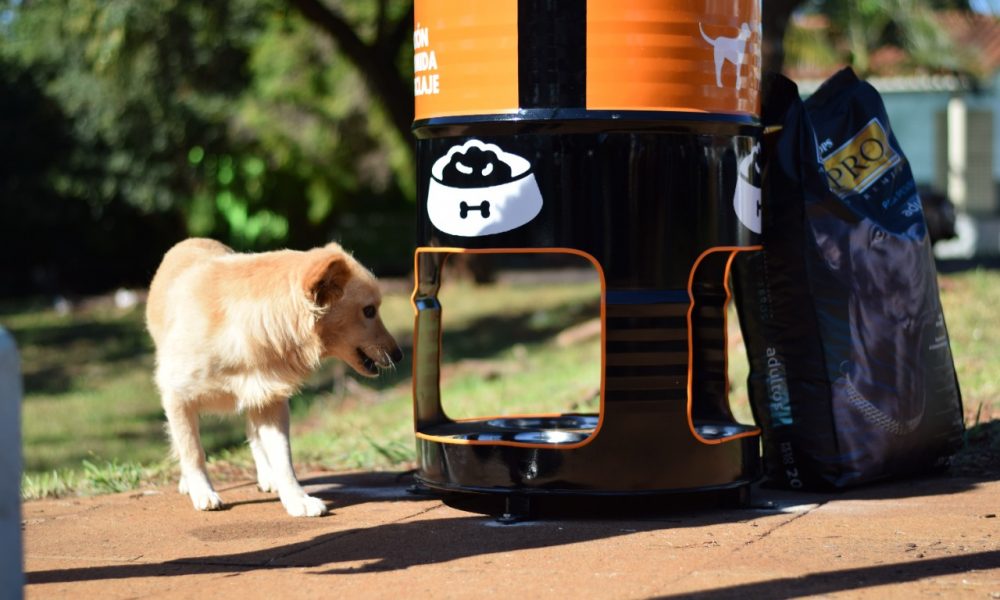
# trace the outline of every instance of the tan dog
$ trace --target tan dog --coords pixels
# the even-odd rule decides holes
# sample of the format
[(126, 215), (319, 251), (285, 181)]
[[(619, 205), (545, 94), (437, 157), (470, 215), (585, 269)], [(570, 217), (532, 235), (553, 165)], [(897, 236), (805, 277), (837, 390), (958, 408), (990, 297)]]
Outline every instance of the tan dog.
[(189, 239), (174, 246), (166, 254), (151, 283), (146, 313), (147, 325), (156, 347), (156, 381), (167, 417), (173, 449), (181, 465), (180, 493), (188, 493), (197, 510), (214, 510), (223, 507), (208, 478), (198, 424), (200, 411), (240, 411), (247, 416), (247, 434), (261, 490), (277, 492), (285, 509), (293, 516), (318, 516), (328, 512), (323, 501), (306, 494), (294, 475), (289, 442), (289, 398), (324, 356), (338, 356), (363, 375), (372, 376), (402, 359), (402, 353), (377, 314), (382, 299), (374, 276), (335, 243), (305, 252), (286, 250), (256, 254), (238, 254), (219, 242), (206, 239)]

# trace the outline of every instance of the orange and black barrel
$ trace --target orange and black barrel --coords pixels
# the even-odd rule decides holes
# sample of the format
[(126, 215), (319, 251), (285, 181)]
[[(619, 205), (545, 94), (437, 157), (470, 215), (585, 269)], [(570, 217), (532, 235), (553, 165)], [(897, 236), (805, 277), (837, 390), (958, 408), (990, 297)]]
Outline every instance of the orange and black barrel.
[[(761, 0), (587, 0), (556, 2), (549, 0), (415, 0), (414, 79), (418, 201), (415, 291), (414, 403), (419, 483), (433, 489), (508, 494), (647, 494), (710, 490), (744, 490), (759, 474), (758, 428), (735, 422), (728, 401), (726, 312), (729, 300), (728, 271), (736, 254), (760, 249), (760, 128)], [(601, 275), (601, 363), (600, 408), (596, 412), (453, 420), (441, 406), (441, 338), (446, 334), (440, 293), (444, 263), (455, 254), (582, 255)]]

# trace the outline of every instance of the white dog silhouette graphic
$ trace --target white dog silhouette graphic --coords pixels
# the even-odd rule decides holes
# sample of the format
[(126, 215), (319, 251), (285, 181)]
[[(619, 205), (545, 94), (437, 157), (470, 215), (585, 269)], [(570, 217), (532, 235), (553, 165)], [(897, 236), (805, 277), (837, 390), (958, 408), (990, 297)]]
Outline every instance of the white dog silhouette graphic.
[(751, 29), (747, 23), (743, 23), (740, 28), (738, 36), (734, 38), (721, 36), (714, 39), (708, 36), (704, 31), (700, 22), (699, 27), (702, 36), (714, 49), (715, 74), (718, 87), (723, 87), (721, 74), (724, 63), (728, 60), (736, 66), (736, 84), (735, 89), (739, 90), (741, 83), (741, 77), (740, 68), (744, 59), (747, 42), (751, 34)]

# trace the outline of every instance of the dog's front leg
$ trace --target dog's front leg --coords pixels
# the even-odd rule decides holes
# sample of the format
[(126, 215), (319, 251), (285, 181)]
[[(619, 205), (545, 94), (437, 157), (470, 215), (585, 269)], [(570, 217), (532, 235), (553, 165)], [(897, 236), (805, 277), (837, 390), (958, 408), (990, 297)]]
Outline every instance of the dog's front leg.
[(259, 489), (264, 492), (277, 492), (278, 488), (274, 481), (269, 461), (262, 445), (256, 423), (254, 419), (248, 418), (246, 425), (246, 432), (248, 441), (255, 464)]
[[(322, 500), (307, 495), (298, 482), (293, 469), (289, 438), (289, 406), (286, 400), (261, 408), (248, 411), (248, 429), (255, 430), (257, 441), (268, 466), (270, 483), (277, 490), (282, 504), (290, 515), (316, 517), (327, 513), (326, 505)], [(260, 463), (258, 463), (258, 476), (260, 476)], [(251, 446), (253, 442), (251, 433)]]
[(175, 395), (163, 402), (173, 449), (179, 461), (181, 473), (178, 489), (180, 493), (189, 495), (196, 510), (216, 510), (223, 507), (223, 503), (210, 482), (205, 465), (205, 454), (200, 441), (198, 411)]

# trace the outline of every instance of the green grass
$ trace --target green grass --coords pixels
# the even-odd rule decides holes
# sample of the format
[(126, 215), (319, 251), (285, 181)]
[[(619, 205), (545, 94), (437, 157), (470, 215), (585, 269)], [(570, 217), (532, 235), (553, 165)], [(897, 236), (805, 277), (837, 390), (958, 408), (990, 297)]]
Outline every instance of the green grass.
[(454, 419), (518, 414), (597, 410), (600, 385), (600, 348), (599, 327), (592, 336), (560, 345), (554, 337), (571, 327), (600, 318), (600, 283), (595, 274), (592, 279), (544, 287), (538, 283), (500, 286), (474, 286), (464, 283), (443, 289), (440, 295), (444, 333), (442, 341), (442, 405), (448, 415)]
[[(0, 303), (0, 323), (14, 333), (21, 355), (25, 387), (23, 418), (25, 476), (21, 492), (25, 498), (117, 491), (176, 478), (175, 468), (170, 461), (159, 401), (152, 379), (152, 347), (143, 325), (141, 308), (120, 312), (104, 302), (63, 317), (42, 303)], [(442, 290), (444, 318), (442, 401), (452, 417), (596, 410), (600, 351), (595, 338), (559, 345), (557, 334), (597, 316), (595, 282), (560, 282), (499, 284), (476, 288), (460, 282)], [(325, 363), (292, 400), (294, 453), (300, 469), (407, 468), (414, 458), (410, 377), (413, 314), (406, 291), (386, 295), (382, 313), (387, 325), (404, 347), (408, 358), (395, 370), (373, 381), (356, 375), (337, 360)], [(969, 426), (1000, 418), (1000, 331), (996, 326), (995, 305), (1000, 296), (1000, 271), (979, 270), (941, 277), (942, 296)], [(252, 466), (240, 418), (206, 418), (201, 427), (214, 478), (246, 477)], [(734, 411), (739, 421), (750, 422), (745, 382), (747, 368), (735, 319), (730, 319), (730, 373)]]
[(997, 311), (1000, 300), (1000, 271), (979, 269), (941, 278), (941, 296), (953, 354), (963, 397), (967, 423), (982, 422), (1000, 418), (1000, 330), (998, 326)]
[(122, 492), (137, 488), (145, 484), (165, 483), (169, 470), (168, 465), (164, 462), (145, 465), (129, 460), (124, 461), (114, 460), (95, 463), (85, 459), (80, 464), (78, 469), (65, 468), (42, 472), (26, 472), (22, 481), (22, 498), (33, 499), (48, 497), (59, 497), (74, 494), (84, 495)]
[(145, 463), (162, 457), (166, 448), (162, 438), (162, 418), (155, 388), (152, 382), (152, 348), (143, 328), (140, 309), (123, 312), (107, 309), (96, 309), (81, 315), (61, 316), (52, 311), (42, 310), (3, 316), (1, 321), (13, 334), (19, 346), (24, 380), (23, 435), (26, 472), (43, 472), (66, 467), (80, 468), (84, 459), (98, 460), (122, 457)]

